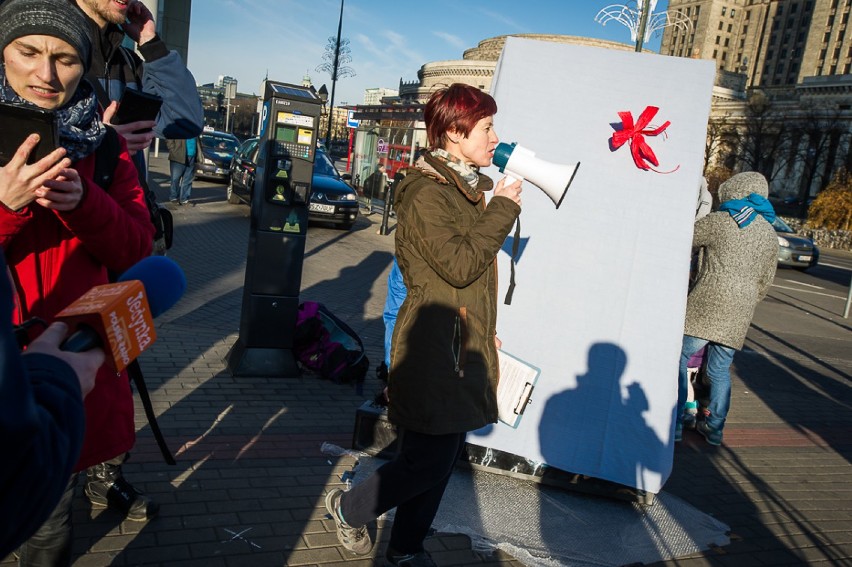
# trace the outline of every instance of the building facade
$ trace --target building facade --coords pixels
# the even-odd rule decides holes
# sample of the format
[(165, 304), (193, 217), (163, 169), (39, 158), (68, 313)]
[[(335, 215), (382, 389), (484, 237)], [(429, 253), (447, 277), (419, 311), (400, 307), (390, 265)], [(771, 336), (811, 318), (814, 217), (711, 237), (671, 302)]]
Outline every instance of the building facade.
[(852, 73), (852, 33), (848, 30), (852, 0), (669, 0), (669, 12), (677, 12), (692, 21), (692, 29), (688, 30), (673, 26), (665, 28), (660, 53), (665, 55), (714, 59), (719, 70), (744, 73), (748, 78), (748, 86), (769, 89), (793, 88), (807, 77), (847, 75)]
[(664, 55), (714, 60), (718, 71), (708, 132), (705, 160), (708, 169), (721, 166), (734, 171), (755, 170), (766, 175), (776, 196), (806, 199), (823, 189), (839, 169), (852, 169), (852, 34), (848, 28), (852, 0), (669, 0), (669, 12), (676, 12), (692, 21), (692, 30), (673, 26), (665, 28), (660, 52)]
[[(509, 34), (481, 40), (478, 45), (465, 51), (461, 60), (451, 60), (426, 63), (418, 70), (418, 80), (407, 82), (400, 80), (399, 93), (401, 101), (425, 103), (434, 90), (453, 83), (467, 84), (489, 93), (497, 61)], [(537, 40), (608, 48), (633, 52), (634, 46), (611, 41), (564, 35), (540, 34), (513, 34), (510, 36)]]

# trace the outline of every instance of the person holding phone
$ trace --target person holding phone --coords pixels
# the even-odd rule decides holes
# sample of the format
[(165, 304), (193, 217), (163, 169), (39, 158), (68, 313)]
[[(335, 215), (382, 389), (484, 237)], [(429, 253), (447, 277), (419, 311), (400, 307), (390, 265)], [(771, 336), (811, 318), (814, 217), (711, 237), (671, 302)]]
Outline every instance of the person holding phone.
[[(96, 93), (104, 110), (104, 121), (115, 128), (125, 139), (139, 173), (139, 179), (153, 202), (157, 198), (148, 187), (144, 150), (148, 148), (155, 137), (170, 139), (193, 139), (201, 134), (204, 122), (203, 109), (194, 78), (177, 52), (169, 49), (157, 33), (154, 17), (145, 4), (136, 0), (117, 2), (113, 0), (69, 0), (77, 5), (84, 15), (89, 36), (93, 44), (92, 61), (86, 77), (96, 85)], [(121, 466), (127, 457), (126, 453), (112, 455), (87, 471), (87, 480), (84, 492), (94, 506), (108, 506), (136, 521), (143, 521), (155, 515), (158, 508), (152, 500), (130, 484), (124, 476)], [(125, 91), (130, 89), (156, 95), (162, 100), (156, 119), (116, 123), (115, 116)], [(153, 245), (159, 254), (171, 240), (171, 224), (158, 218), (171, 213), (153, 206), (151, 212), (157, 227), (157, 242)], [(137, 362), (130, 366), (136, 380), (143, 378)], [(138, 52), (121, 45), (127, 37), (138, 46)]]
[[(122, 2), (111, 0), (74, 0), (87, 19), (87, 28), (94, 47), (92, 65), (86, 75), (99, 84), (106, 96), (98, 95), (105, 109), (104, 122), (113, 125), (127, 141), (129, 150), (134, 153), (148, 148), (156, 136), (171, 139), (187, 139), (197, 137), (203, 130), (203, 110), (194, 78), (176, 51), (170, 51), (157, 33), (154, 17), (145, 5), (137, 0)], [(163, 99), (157, 118), (153, 120), (142, 120), (118, 125), (111, 122), (118, 108), (118, 102), (127, 88), (154, 94)], [(132, 50), (122, 46), (125, 36), (137, 44), (141, 56)], [(134, 155), (141, 172), (145, 170), (142, 155)]]
[[(92, 47), (83, 14), (67, 0), (5, 0), (0, 7), (0, 48), (3, 64), (0, 68), (0, 101), (23, 106), (34, 106), (54, 111), (58, 120), (59, 148), (29, 166), (27, 160), (39, 138), (30, 135), (0, 172), (0, 247), (5, 253), (16, 295), (15, 323), (21, 323), (35, 317), (51, 322), (59, 312), (94, 286), (109, 283), (108, 272), (121, 273), (151, 253), (154, 232), (136, 170), (124, 141), (107, 128), (99, 116), (97, 99), (90, 83), (83, 80), (91, 60)], [(126, 373), (119, 374), (104, 364), (85, 402), (86, 426), (81, 455), (73, 470), (78, 472), (129, 450), (135, 441), (134, 401)], [(77, 475), (73, 475), (57, 508), (33, 537), (19, 549), (21, 565), (69, 565), (71, 560), (71, 502)], [(120, 148), (109, 187), (100, 187), (94, 178), (98, 151), (108, 136), (114, 136)]]

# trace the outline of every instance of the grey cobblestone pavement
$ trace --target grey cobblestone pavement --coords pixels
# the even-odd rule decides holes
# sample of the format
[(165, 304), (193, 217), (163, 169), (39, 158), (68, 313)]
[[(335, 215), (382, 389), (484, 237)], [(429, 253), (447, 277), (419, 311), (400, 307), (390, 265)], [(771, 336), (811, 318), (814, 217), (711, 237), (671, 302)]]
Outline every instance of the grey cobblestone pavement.
[[(190, 289), (180, 303), (157, 320), (158, 341), (141, 359), (161, 427), (177, 460), (176, 467), (164, 464), (138, 402), (137, 411), (138, 443), (124, 471), (130, 480), (162, 504), (159, 516), (146, 524), (126, 521), (110, 510), (91, 510), (81, 493), (75, 503), (75, 566), (303, 566), (374, 565), (374, 557), (356, 558), (337, 545), (333, 523), (326, 515), (322, 501), (327, 490), (338, 485), (349, 463), (319, 453), (323, 441), (349, 448), (357, 407), (381, 388), (371, 369), (382, 359), (384, 285), (393, 253), (393, 237), (377, 235), (380, 214), (360, 218), (350, 233), (317, 226), (309, 232), (300, 298), (321, 301), (360, 333), (372, 365), (362, 392), (307, 376), (293, 379), (231, 377), (222, 360), (237, 337), (248, 236), (249, 208), (226, 203), (224, 186), (198, 181), (192, 195), (195, 207), (175, 207), (175, 246), (169, 254), (185, 269)], [(734, 361), (733, 408), (723, 447), (713, 448), (691, 431), (676, 449), (674, 472), (664, 489), (730, 526), (732, 544), (686, 558), (671, 559), (659, 565), (852, 565), (852, 420), (850, 322), (837, 316), (838, 302), (819, 297), (808, 303), (775, 289), (759, 308), (744, 351)], [(504, 552), (489, 556), (473, 552), (467, 536), (438, 534), (426, 542), (438, 565), (522, 565)], [(165, 198), (167, 161), (162, 156), (152, 159), (152, 172)], [(384, 542), (388, 531), (382, 522), (372, 534)]]

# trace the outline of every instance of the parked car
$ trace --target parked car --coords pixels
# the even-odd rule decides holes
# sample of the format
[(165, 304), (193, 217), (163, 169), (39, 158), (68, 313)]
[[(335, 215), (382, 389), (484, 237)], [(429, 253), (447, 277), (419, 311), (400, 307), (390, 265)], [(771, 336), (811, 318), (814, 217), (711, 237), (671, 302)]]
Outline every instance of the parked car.
[(779, 217), (778, 216), (772, 224), (776, 231), (778, 239), (779, 245), (778, 265), (791, 267), (801, 269), (807, 269), (817, 264), (819, 257), (819, 251), (817, 247), (811, 239), (796, 234), (794, 230)]
[(196, 160), (196, 176), (220, 180), (227, 180), (230, 175), (230, 166), (235, 152), (240, 145), (239, 139), (232, 134), (213, 130), (205, 130), (200, 137), (202, 157)]
[[(330, 223), (347, 230), (353, 226), (358, 216), (359, 207), (355, 190), (345, 182), (325, 152), (319, 147), (315, 153), (309, 209), (309, 221)], [(243, 143), (235, 153), (230, 166), (230, 178), (227, 190), (227, 199), (230, 204), (249, 203), (254, 185), (257, 166), (257, 158), (260, 147), (259, 138), (251, 138)]]

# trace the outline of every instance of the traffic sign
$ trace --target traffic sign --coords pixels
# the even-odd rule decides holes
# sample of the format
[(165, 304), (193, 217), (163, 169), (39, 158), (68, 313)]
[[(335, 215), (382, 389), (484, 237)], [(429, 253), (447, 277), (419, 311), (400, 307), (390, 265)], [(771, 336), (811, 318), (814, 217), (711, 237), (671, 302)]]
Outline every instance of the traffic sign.
[(355, 119), (354, 116), (354, 110), (348, 110), (347, 123), (347, 127), (350, 128), (358, 128), (360, 121)]

